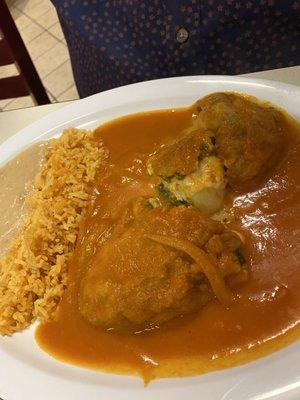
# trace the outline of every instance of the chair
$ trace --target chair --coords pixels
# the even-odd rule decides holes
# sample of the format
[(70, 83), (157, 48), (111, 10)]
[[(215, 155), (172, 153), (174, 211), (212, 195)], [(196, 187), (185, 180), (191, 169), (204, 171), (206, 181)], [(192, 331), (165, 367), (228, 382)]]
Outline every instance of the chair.
[(0, 66), (8, 65), (14, 63), (19, 71), (19, 75), (0, 79), (0, 100), (5, 99), (31, 95), (38, 105), (49, 104), (50, 102), (49, 98), (38, 74), (11, 15), (5, 0), (0, 0)]

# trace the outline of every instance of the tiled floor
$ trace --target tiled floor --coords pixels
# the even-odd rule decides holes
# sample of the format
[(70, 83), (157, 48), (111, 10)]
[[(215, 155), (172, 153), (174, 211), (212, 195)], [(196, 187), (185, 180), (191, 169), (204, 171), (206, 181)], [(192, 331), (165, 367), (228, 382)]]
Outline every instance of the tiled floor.
[[(44, 85), (52, 102), (65, 101), (78, 98), (78, 94), (74, 82), (68, 51), (62, 30), (61, 29), (55, 9), (50, 0), (9, 0), (8, 4), (12, 15)], [(0, 110), (8, 110), (27, 107), (34, 105), (34, 103), (30, 96), (14, 99), (9, 99), (0, 101)], [(12, 65), (10, 66), (0, 67), (0, 78), (17, 74), (16, 66)]]

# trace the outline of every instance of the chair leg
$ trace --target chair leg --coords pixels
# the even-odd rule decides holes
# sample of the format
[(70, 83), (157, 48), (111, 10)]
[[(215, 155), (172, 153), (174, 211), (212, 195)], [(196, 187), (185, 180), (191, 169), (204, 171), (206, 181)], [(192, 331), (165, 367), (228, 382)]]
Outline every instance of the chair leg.
[(23, 41), (11, 15), (5, 0), (0, 0), (0, 27), (9, 46), (21, 73), (25, 80), (29, 90), (35, 99), (38, 105), (49, 104), (50, 102), (49, 98), (39, 76)]

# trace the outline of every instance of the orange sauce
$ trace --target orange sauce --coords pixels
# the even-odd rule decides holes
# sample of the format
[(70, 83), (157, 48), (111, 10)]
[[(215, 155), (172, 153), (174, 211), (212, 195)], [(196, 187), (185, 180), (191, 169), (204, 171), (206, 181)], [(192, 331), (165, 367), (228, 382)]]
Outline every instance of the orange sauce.
[[(146, 382), (158, 377), (191, 375), (243, 363), (276, 350), (298, 338), (300, 333), (300, 228), (299, 176), (300, 166), (300, 141), (299, 126), (284, 116), (285, 145), (279, 162), (266, 182), (259, 184), (252, 192), (242, 195), (234, 195), (231, 201), (238, 218), (232, 227), (243, 232), (246, 238), (245, 253), (251, 273), (249, 281), (243, 285), (235, 288), (237, 299), (231, 307), (227, 309), (215, 300), (195, 314), (173, 320), (154, 330), (130, 335), (122, 335), (90, 325), (82, 318), (77, 309), (77, 289), (80, 278), (89, 264), (89, 258), (93, 252), (93, 247), (100, 246), (103, 239), (130, 200), (140, 195), (150, 195), (154, 193), (154, 185), (146, 172), (145, 161), (158, 145), (180, 134), (189, 124), (193, 111), (193, 107), (179, 110), (166, 110), (136, 114), (111, 121), (96, 129), (96, 136), (110, 151), (109, 166), (99, 171), (93, 201), (82, 225), (76, 249), (69, 266), (68, 285), (55, 320), (39, 326), (36, 332), (36, 338), (41, 348), (58, 359), (85, 367), (120, 373), (139, 374)], [(89, 248), (85, 247), (88, 238)]]

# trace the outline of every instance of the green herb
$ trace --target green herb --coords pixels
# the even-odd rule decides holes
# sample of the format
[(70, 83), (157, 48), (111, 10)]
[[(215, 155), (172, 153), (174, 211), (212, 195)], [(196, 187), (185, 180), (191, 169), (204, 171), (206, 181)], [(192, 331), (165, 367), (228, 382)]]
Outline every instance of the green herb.
[(235, 249), (235, 254), (241, 266), (245, 265), (246, 261), (244, 257), (238, 248), (236, 251)]
[(173, 179), (182, 180), (185, 178), (185, 175), (181, 174), (180, 172), (176, 172), (173, 177)]
[(213, 155), (213, 152), (207, 144), (203, 144), (205, 145), (202, 145), (198, 156), (198, 160), (199, 162), (203, 160), (205, 158), (209, 156)]
[(184, 175), (179, 172), (175, 172), (175, 174), (171, 176), (166, 177), (165, 180), (168, 182), (172, 182), (174, 180), (183, 180), (185, 177), (185, 175)]
[(158, 184), (157, 189), (158, 192), (162, 199), (167, 202), (174, 206), (182, 205), (186, 205), (190, 204), (186, 201), (184, 200), (178, 200), (169, 189), (165, 186), (163, 182), (162, 182)]

